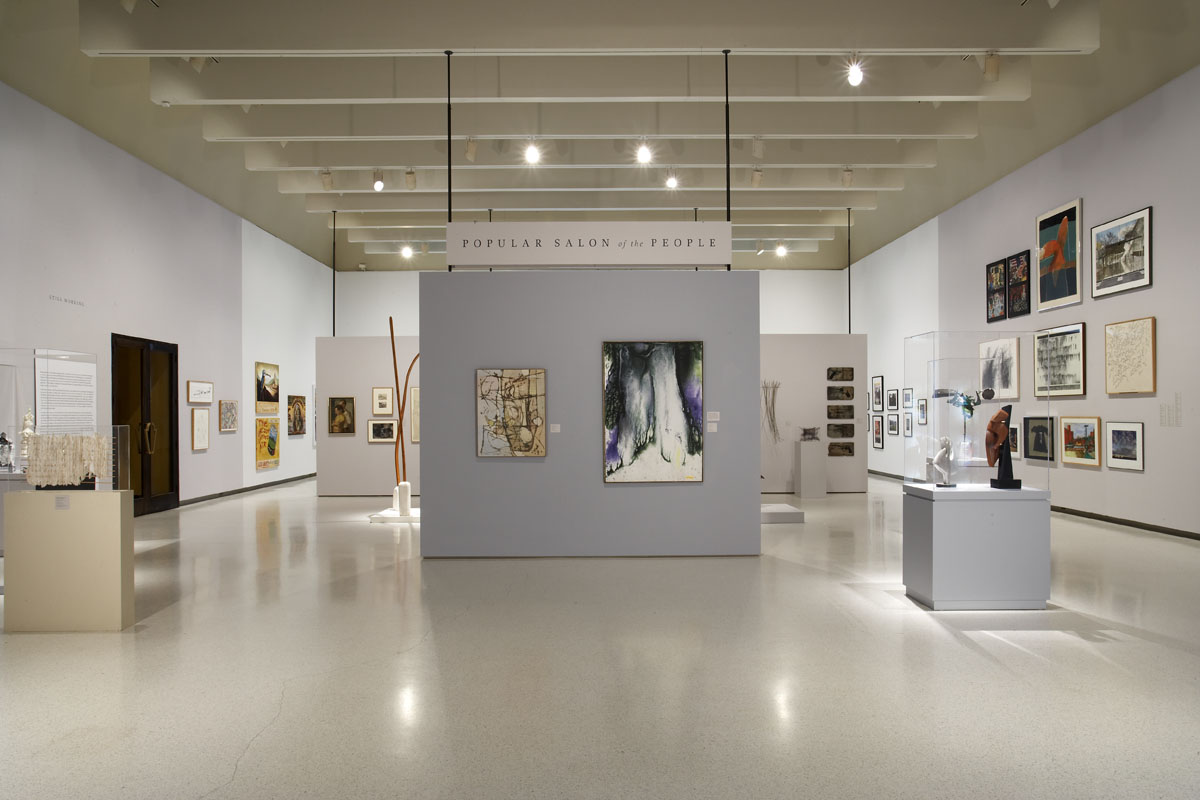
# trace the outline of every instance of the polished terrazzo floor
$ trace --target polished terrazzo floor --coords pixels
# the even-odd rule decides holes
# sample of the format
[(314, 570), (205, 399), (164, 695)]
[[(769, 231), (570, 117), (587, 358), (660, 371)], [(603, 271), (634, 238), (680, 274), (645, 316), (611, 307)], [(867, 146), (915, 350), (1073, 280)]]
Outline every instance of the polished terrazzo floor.
[(137, 625), (122, 634), (0, 636), (0, 798), (922, 798), (1194, 798), (1200, 796), (1200, 543), (1057, 515), (1053, 521), (1053, 606), (1046, 612), (930, 612), (905, 599), (900, 581), (900, 485), (872, 478), (869, 493), (804, 502), (806, 524), (764, 526), (761, 558), (639, 559), (419, 560), (419, 537), (407, 527), (366, 524), (377, 498), (317, 499), (311, 480), (137, 520)]

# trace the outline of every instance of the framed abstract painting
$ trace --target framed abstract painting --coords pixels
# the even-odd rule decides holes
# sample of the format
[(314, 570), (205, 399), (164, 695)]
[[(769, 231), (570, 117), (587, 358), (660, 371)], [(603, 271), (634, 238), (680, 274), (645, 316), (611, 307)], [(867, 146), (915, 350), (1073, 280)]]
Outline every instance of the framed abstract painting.
[(1007, 263), (1005, 258), (986, 265), (986, 319), (988, 323), (1006, 319), (1007, 291)]
[(1038, 306), (1040, 312), (1080, 302), (1080, 238), (1081, 200), (1077, 199), (1037, 217), (1036, 223)]
[(488, 368), (476, 370), (476, 454), (481, 457), (544, 457), (547, 453), (546, 405), (547, 399), (546, 370), (542, 368)]

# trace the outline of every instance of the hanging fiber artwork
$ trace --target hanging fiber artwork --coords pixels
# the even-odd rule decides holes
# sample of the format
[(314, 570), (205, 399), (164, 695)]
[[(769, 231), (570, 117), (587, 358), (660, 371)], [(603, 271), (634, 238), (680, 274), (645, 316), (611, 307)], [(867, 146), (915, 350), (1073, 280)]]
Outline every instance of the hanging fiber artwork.
[(48, 486), (75, 486), (93, 475), (99, 480), (110, 478), (111, 452), (110, 437), (98, 434), (57, 435), (34, 435), (29, 438), (29, 450), (27, 482), (37, 487)]

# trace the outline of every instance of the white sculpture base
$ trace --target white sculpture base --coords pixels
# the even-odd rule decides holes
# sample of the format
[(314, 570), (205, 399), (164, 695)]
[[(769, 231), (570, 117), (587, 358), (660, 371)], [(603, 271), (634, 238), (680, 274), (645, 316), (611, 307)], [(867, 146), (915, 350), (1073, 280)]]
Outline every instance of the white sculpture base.
[(411, 484), (407, 482), (401, 482), (395, 487), (393, 493), (393, 507), (369, 516), (371, 523), (380, 522), (420, 522), (420, 508), (413, 508), (411, 504)]

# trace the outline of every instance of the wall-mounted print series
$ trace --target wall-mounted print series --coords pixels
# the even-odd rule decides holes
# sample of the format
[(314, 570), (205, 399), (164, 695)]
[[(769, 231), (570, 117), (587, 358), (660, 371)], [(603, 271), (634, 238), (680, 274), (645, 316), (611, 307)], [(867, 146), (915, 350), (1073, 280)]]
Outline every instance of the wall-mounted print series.
[(631, 482), (690, 482), (703, 480), (704, 423), (703, 418), (703, 341), (680, 341), (676, 342), (604, 342), (602, 346), (604, 437), (604, 478), (606, 483)]

